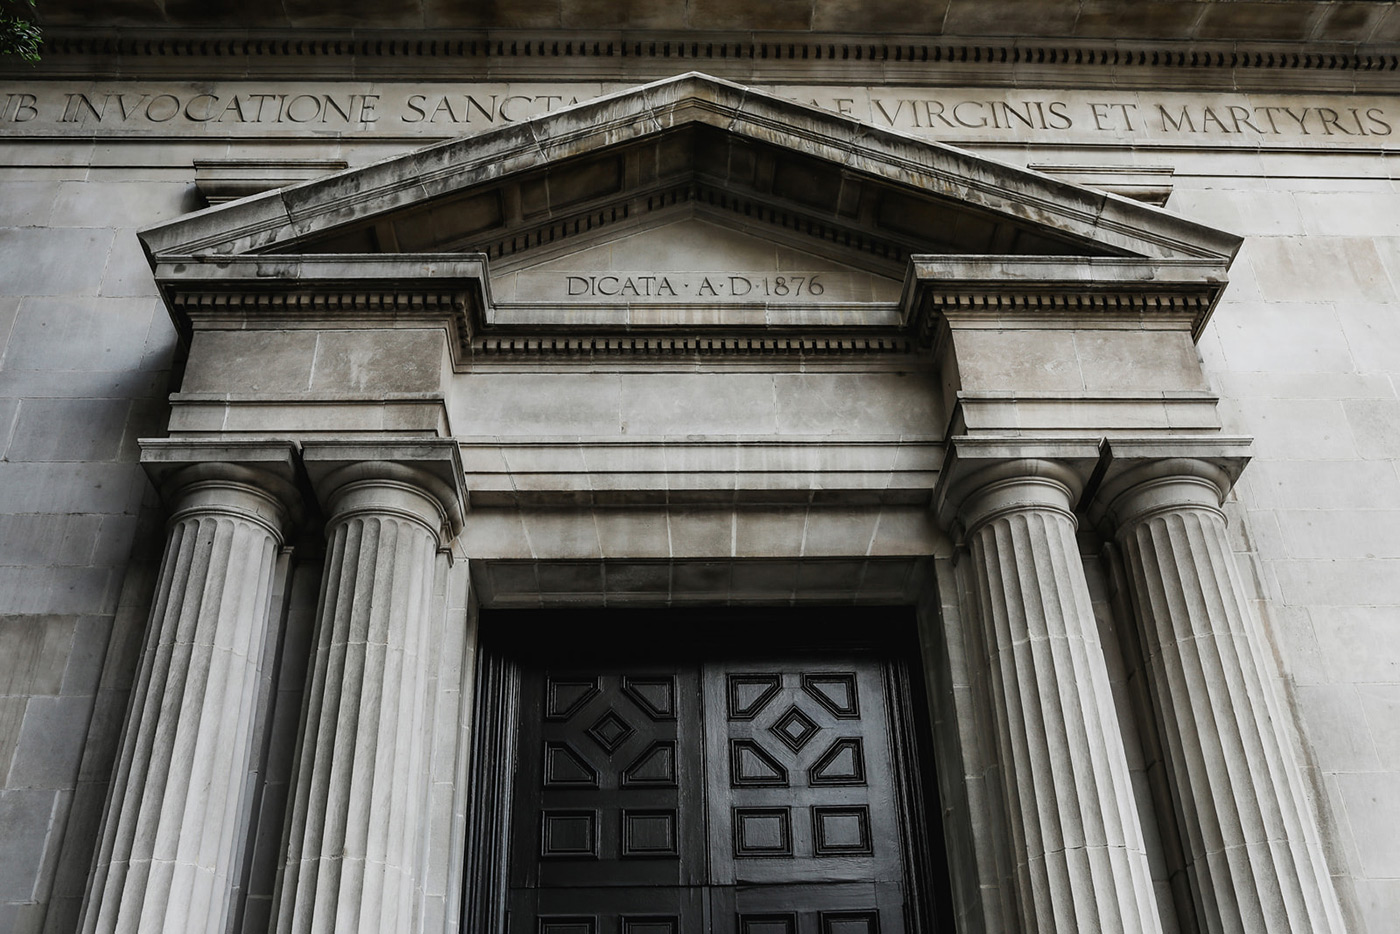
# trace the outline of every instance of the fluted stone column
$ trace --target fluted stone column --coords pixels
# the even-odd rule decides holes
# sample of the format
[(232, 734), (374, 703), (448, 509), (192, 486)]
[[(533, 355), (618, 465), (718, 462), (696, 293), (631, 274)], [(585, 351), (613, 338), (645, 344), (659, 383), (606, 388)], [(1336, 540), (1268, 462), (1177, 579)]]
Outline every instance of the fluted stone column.
[[(326, 473), (316, 484), (329, 519), (316, 646), (299, 757), (285, 865), (279, 883), (277, 932), (340, 934), (416, 931), (423, 884), (431, 715), (430, 678), (438, 656), (430, 638), (436, 553), (461, 527), (456, 487), (424, 470), (387, 461), (360, 461), (334, 467), (338, 459), (377, 451), (314, 450), (307, 445), (308, 470)], [(446, 463), (455, 470), (455, 447)]]
[(1043, 934), (1074, 932), (1160, 932), (1161, 928), (1119, 727), (1075, 535), (1077, 522), (1071, 508), (1080, 479), (1063, 465), (1042, 459), (1010, 460), (980, 469), (959, 484), (957, 516), (961, 523), (990, 665), (988, 680), (996, 725), (1003, 796), (1015, 870), (1014, 895), (1021, 931)]
[(1280, 712), (1265, 679), (1250, 609), (1227, 535), (1226, 517), (1219, 507), (1233, 479), (1224, 469), (1203, 459), (1162, 458), (1137, 464), (1105, 484), (1101, 508), (1122, 550), (1134, 609), (1142, 631), (1151, 695), (1163, 743), (1191, 889), (1202, 930), (1211, 934), (1266, 934), (1340, 932), (1345, 928), (1296, 761), (1280, 728)]
[[(109, 794), (96, 864), (89, 884), (80, 929), (89, 934), (180, 934), (225, 931), (246, 833), (240, 818), (249, 789), (262, 667), (272, 628), (269, 612), (274, 566), (297, 501), (291, 478), (291, 451), (288, 445), (221, 446), (214, 452), (200, 452), (198, 446), (143, 442), (143, 460), (161, 485), (172, 512), (147, 638), (118, 763)], [(222, 461), (192, 463), (201, 455), (245, 458), (245, 464)]]

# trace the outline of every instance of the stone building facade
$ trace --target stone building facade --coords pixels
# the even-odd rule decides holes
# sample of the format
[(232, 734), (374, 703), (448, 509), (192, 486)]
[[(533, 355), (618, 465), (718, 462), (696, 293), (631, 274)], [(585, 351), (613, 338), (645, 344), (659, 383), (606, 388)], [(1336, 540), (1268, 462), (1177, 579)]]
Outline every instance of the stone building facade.
[(0, 70), (0, 932), (538, 932), (542, 934), (1009, 932), (1386, 932), (1400, 910), (1400, 188), (1400, 10), (1392, 3), (1206, 0), (875, 3), (588, 2), (220, 5), (52, 0), (43, 63)]

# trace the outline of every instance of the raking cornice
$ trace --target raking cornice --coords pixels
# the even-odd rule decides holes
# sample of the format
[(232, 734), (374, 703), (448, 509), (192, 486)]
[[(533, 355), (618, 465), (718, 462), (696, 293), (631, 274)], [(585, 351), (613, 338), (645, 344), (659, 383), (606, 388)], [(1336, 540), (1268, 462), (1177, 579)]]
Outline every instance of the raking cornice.
[(1229, 259), (1239, 246), (1236, 237), (1130, 201), (982, 157), (944, 144), (919, 139), (693, 72), (588, 101), (526, 121), (210, 209), (141, 231), (141, 240), (151, 256), (299, 252), (297, 244), (327, 237), (331, 232), (570, 159), (586, 157), (665, 133), (696, 127), (806, 158), (912, 194), (980, 213), (1070, 243), (1082, 243), (1084, 254)]

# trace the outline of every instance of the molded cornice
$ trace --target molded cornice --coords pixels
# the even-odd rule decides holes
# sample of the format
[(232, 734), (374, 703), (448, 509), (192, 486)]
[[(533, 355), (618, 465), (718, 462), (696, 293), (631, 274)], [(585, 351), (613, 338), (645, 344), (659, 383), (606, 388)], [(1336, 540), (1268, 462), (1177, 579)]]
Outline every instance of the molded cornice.
[[(819, 198), (820, 189), (783, 197), (775, 187), (756, 188), (751, 170), (708, 164), (711, 152), (725, 156), (731, 140), (769, 155), (798, 158), (830, 175), (820, 185), (844, 186), (846, 177), (898, 194), (910, 211), (972, 210), (1006, 228), (991, 235), (986, 252), (1231, 258), (1240, 245), (1237, 237), (1134, 202), (972, 154), (952, 146), (905, 135), (695, 72), (577, 104), (527, 121), (411, 152), (382, 162), (224, 205), (140, 231), (141, 240), (152, 257), (210, 254), (291, 253), (314, 243), (311, 252), (349, 252), (331, 239), (348, 228), (474, 190), (493, 191), (502, 181), (695, 128), (708, 136), (647, 157), (677, 164), (681, 178), (734, 190), (784, 208), (802, 209), (807, 218), (852, 228), (849, 206)], [(623, 200), (650, 184), (662, 195), (666, 165), (648, 170), (657, 182), (627, 178), (611, 189), (598, 186), (569, 202), (570, 213)], [(973, 243), (942, 240), (935, 231), (905, 226), (913, 238), (898, 245), (909, 253), (965, 253)], [(510, 221), (487, 218), (477, 234), (445, 238), (444, 250), (493, 241), (512, 231)], [(1006, 249), (1019, 232), (1039, 238), (1025, 249)], [(556, 221), (566, 217), (552, 202), (539, 215)]]
[(917, 33), (869, 35), (780, 31), (717, 32), (688, 31), (320, 29), (208, 30), (153, 28), (88, 29), (61, 27), (47, 32), (41, 68), (4, 65), (0, 74), (14, 76), (197, 79), (555, 80), (646, 81), (697, 68), (731, 80), (778, 83), (837, 83), (936, 86), (1013, 86), (1103, 88), (1148, 87), (1189, 90), (1391, 91), (1400, 62), (1400, 43), (1385, 35), (1338, 41), (1323, 31), (1321, 37), (1288, 41), (1239, 37), (1170, 38), (952, 35)]

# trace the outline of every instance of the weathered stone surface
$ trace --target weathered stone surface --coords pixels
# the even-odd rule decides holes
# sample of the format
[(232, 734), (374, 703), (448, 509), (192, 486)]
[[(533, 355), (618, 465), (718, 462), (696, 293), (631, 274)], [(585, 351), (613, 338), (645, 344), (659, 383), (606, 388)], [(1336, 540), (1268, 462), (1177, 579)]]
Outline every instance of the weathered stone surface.
[(53, 813), (58, 796), (49, 789), (6, 789), (0, 792), (0, 827), (4, 832), (5, 847), (0, 852), (0, 899), (11, 904), (34, 901), (39, 874), (35, 869), (44, 862), (46, 850), (57, 843), (52, 832)]
[[(40, 159), (7, 146), (0, 216), (7, 272), (0, 280), (0, 424), (0, 615), (0, 656), (0, 772), (4, 772), (0, 858), (6, 888), (0, 930), (37, 934), (46, 923), (65, 934), (75, 930), (78, 905), (92, 861), (104, 789), (91, 793), (94, 761), (105, 759), (102, 781), (110, 774), (111, 756), (97, 754), (96, 734), (119, 731), (126, 697), (99, 690), (100, 669), (135, 543), (147, 533), (135, 524), (147, 488), (135, 461), (134, 437), (159, 425), (142, 406), (159, 397), (174, 342), (135, 237), (127, 227), (180, 213), (186, 182), (160, 170), (110, 170), (95, 176), (73, 171), (74, 158), (51, 151)], [(91, 161), (92, 147), (76, 161)]]
[(91, 263), (73, 263), (75, 256), (104, 256), (111, 247), (116, 233), (99, 228), (31, 228), (0, 228), (0, 270), (10, 294), (25, 296), (89, 296), (97, 294), (102, 272), (102, 265)]
[(85, 727), (92, 708), (93, 698), (89, 696), (30, 697), (25, 709), (23, 727), (15, 744), (6, 785), (13, 788), (62, 786), (75, 774), (85, 733)]

